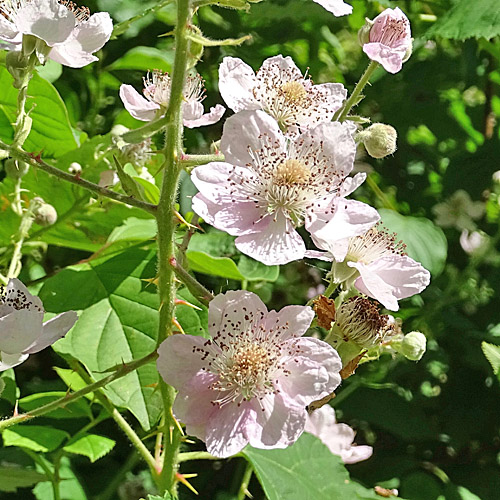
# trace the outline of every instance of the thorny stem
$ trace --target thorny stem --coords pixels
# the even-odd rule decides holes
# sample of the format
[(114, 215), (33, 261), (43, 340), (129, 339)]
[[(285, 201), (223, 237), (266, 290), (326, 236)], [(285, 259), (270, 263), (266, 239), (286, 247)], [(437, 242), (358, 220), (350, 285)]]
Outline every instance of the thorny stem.
[(0, 422), (0, 432), (9, 427), (16, 424), (25, 422), (34, 418), (48, 413), (58, 408), (63, 407), (76, 400), (107, 385), (115, 380), (120, 378), (132, 372), (138, 368), (146, 364), (155, 360), (158, 356), (156, 350), (148, 355), (137, 360), (119, 366), (113, 373), (94, 383), (89, 385), (82, 389), (71, 394), (65, 396), (52, 402), (25, 413), (20, 414), (6, 419)]
[[(158, 288), (160, 299), (160, 317), (158, 337), (158, 346), (172, 333), (172, 320), (174, 316), (176, 289), (173, 270), (169, 260), (174, 257), (176, 223), (173, 217), (180, 173), (182, 168), (179, 160), (182, 153), (182, 137), (183, 131), (182, 114), (183, 92), (187, 69), (189, 42), (187, 36), (187, 29), (191, 15), (189, 0), (177, 0), (177, 19), (175, 31), (175, 56), (172, 74), (170, 99), (165, 117), (166, 127), (166, 144), (163, 152), (165, 156), (163, 183), (156, 216), (158, 225), (158, 271), (159, 277)], [(172, 407), (175, 397), (175, 390), (160, 379), (160, 387), (164, 408), (164, 441), (163, 464), (158, 483), (161, 493), (168, 491), (175, 496), (176, 488), (175, 478), (178, 467), (177, 458), (181, 435), (172, 412)]]
[(179, 463), (187, 461), (196, 460), (219, 460), (221, 459), (212, 455), (208, 452), (202, 451), (196, 451), (194, 452), (188, 452), (180, 453), (178, 456), (178, 461)]
[(121, 194), (100, 186), (77, 176), (61, 170), (48, 164), (39, 158), (22, 151), (17, 150), (6, 144), (0, 141), (0, 149), (8, 150), (12, 158), (20, 160), (36, 168), (37, 167), (51, 175), (55, 176), (61, 179), (84, 188), (98, 195), (106, 197), (144, 210), (152, 214), (156, 213), (156, 205), (151, 204), (137, 199), (130, 196)]
[(189, 168), (208, 163), (213, 162), (224, 162), (225, 158), (223, 154), (213, 154), (209, 155), (182, 155), (180, 162), (183, 168)]
[(362, 91), (369, 81), (371, 76), (375, 70), (379, 65), (376, 61), (371, 61), (355, 87), (349, 98), (345, 103), (343, 107), (338, 110), (334, 116), (333, 120), (343, 122), (353, 107), (359, 102), (358, 100)]
[(213, 299), (213, 294), (208, 290), (185, 270), (177, 261), (173, 256), (169, 261), (169, 262), (175, 274), (182, 283), (186, 286), (193, 296), (206, 306), (208, 306), (209, 302)]

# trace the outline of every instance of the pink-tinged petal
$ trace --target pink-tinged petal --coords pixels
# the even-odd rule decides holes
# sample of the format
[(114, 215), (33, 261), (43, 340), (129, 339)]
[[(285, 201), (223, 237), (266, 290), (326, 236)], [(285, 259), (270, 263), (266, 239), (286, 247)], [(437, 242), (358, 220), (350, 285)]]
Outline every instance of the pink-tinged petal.
[(278, 149), (283, 149), (285, 145), (285, 139), (276, 120), (263, 111), (258, 110), (256, 111), (242, 111), (232, 116), (225, 121), (221, 143), (221, 149), (225, 156), (227, 162), (235, 165), (244, 166), (248, 164), (253, 164), (253, 159), (248, 150), (256, 151), (262, 148), (263, 141), (269, 141), (278, 145)]
[(430, 273), (417, 262), (407, 256), (393, 255), (393, 256), (381, 258), (367, 265), (360, 263), (348, 263), (349, 266), (354, 267), (359, 271), (360, 276), (354, 283), (357, 289), (370, 297), (374, 298), (383, 304), (387, 309), (395, 311), (399, 310), (398, 300), (408, 297), (421, 292), (430, 282)]
[(158, 349), (157, 369), (166, 383), (181, 391), (188, 382), (201, 371), (205, 365), (202, 358), (203, 352), (206, 348), (207, 339), (201, 337), (189, 335), (177, 334), (169, 337), (163, 342)]
[(43, 311), (30, 311), (25, 308), (20, 310), (15, 310), (0, 319), (0, 350), (8, 354), (14, 354), (21, 353), (37, 339), (41, 334), (42, 329)]
[(241, 451), (249, 443), (247, 428), (251, 430), (255, 425), (256, 413), (251, 404), (243, 403), (241, 406), (228, 404), (218, 409), (217, 413), (213, 414), (206, 427), (206, 442), (207, 450), (214, 456), (222, 458), (227, 458)]
[(150, 121), (154, 119), (157, 111), (160, 107), (159, 105), (146, 99), (142, 96), (130, 85), (121, 84), (119, 95), (125, 107), (132, 117), (142, 121)]
[(322, 122), (330, 122), (336, 112), (341, 106), (347, 95), (347, 91), (342, 84), (336, 83), (327, 83), (312, 86), (310, 90), (311, 99), (316, 103), (317, 108), (312, 113), (304, 113), (298, 116), (298, 123), (303, 130)]
[(4, 17), (0, 14), (0, 40), (2, 40), (13, 43), (19, 37), (20, 33), (15, 24), (9, 21)]
[(263, 316), (267, 313), (267, 308), (260, 298), (255, 293), (239, 290), (237, 291), (229, 291), (224, 294), (219, 294), (210, 302), (208, 320), (208, 328), (212, 338), (219, 332), (240, 332), (245, 330), (245, 328), (256, 321), (260, 321)]
[(333, 392), (341, 384), (341, 378), (339, 373), (342, 368), (342, 362), (336, 351), (327, 343), (318, 339), (307, 337), (288, 341), (292, 345), (299, 348), (299, 355), (292, 358), (285, 363), (285, 369), (289, 371), (285, 377), (280, 378), (279, 385), (281, 392), (304, 407), (312, 402), (320, 399)]
[(317, 150), (317, 144), (322, 143), (321, 151), (323, 155), (331, 165), (332, 183), (339, 184), (351, 171), (353, 167), (356, 151), (356, 145), (347, 126), (338, 122), (333, 122), (329, 123), (322, 123), (307, 131), (299, 137), (299, 141), (305, 142), (303, 148), (312, 147)]
[(30, 346), (23, 350), (23, 353), (29, 354), (33, 354), (38, 352), (53, 344), (55, 342), (66, 335), (67, 332), (71, 329), (78, 319), (78, 314), (74, 311), (68, 311), (58, 315), (44, 323), (41, 334)]
[(49, 58), (63, 65), (74, 68), (80, 68), (99, 60), (99, 59), (90, 53), (78, 50), (73, 40), (62, 46), (57, 46), (53, 48), (49, 54)]
[(260, 403), (261, 408), (259, 408), (256, 415), (258, 427), (253, 435), (249, 437), (249, 444), (255, 448), (266, 449), (270, 449), (285, 448), (295, 442), (303, 432), (307, 416), (306, 408), (284, 397), (280, 394), (265, 396)]
[(402, 62), (407, 49), (405, 48), (403, 51), (394, 49), (377, 42), (371, 42), (363, 45), (363, 50), (370, 59), (381, 64), (387, 72), (394, 74), (398, 72), (402, 69)]
[[(342, 459), (345, 464), (353, 464), (367, 459), (371, 457), (373, 453), (373, 447), (366, 445), (355, 445), (357, 446), (352, 446), (347, 450), (342, 450), (340, 455)], [(347, 425), (345, 424), (338, 424), (341, 425)]]
[(192, 100), (190, 101), (184, 102), (183, 107), (182, 105), (183, 111), (183, 121), (186, 122), (197, 120), (202, 116), (204, 112), (204, 108), (202, 103), (196, 100)]
[(219, 68), (219, 91), (228, 107), (235, 112), (252, 109), (260, 109), (260, 106), (253, 96), (252, 91), (256, 83), (255, 73), (250, 66), (249, 66), (240, 59), (231, 57), (225, 57), (222, 62)]
[(318, 259), (323, 261), (332, 262), (334, 259), (333, 255), (329, 252), (323, 252), (311, 250), (307, 250), (305, 253), (305, 257), (307, 258), (314, 259)]
[(258, 208), (254, 202), (238, 202), (234, 199), (234, 203), (228, 204), (221, 208), (215, 215), (213, 222), (214, 227), (224, 231), (231, 235), (238, 236), (253, 232), (256, 225), (255, 221), (259, 220), (262, 216), (262, 209)]
[(312, 0), (317, 3), (337, 17), (351, 14), (353, 8), (342, 0)]
[(288, 339), (292, 337), (299, 337), (305, 334), (315, 316), (314, 311), (309, 306), (291, 305), (284, 308), (277, 312), (273, 310), (266, 316), (264, 325), (267, 331), (274, 330), (274, 331), (283, 330), (279, 337), (280, 341)]
[(366, 180), (367, 174), (362, 172), (361, 172), (351, 177), (347, 177), (343, 182), (340, 188), (339, 196), (345, 197), (351, 194)]
[(187, 119), (185, 116), (183, 122), (187, 128), (196, 128), (202, 126), (207, 126), (216, 123), (221, 119), (225, 112), (226, 108), (218, 103), (215, 107), (211, 107), (209, 113), (206, 113), (196, 119)]
[(12, 354), (8, 354), (0, 351), (0, 372), (1, 372), (14, 367), (24, 362), (29, 356), (28, 354), (18, 353)]
[(313, 240), (316, 246), (331, 253), (337, 261), (342, 261), (345, 257), (348, 247), (348, 238), (366, 233), (372, 227), (380, 220), (380, 216), (374, 208), (364, 203), (354, 200), (348, 200), (344, 198), (337, 198), (333, 200), (329, 210), (313, 213), (311, 218), (306, 223), (306, 228), (310, 233)]
[(240, 236), (235, 240), (235, 244), (238, 250), (267, 265), (279, 265), (288, 263), (295, 260), (299, 260), (303, 258), (306, 250), (305, 244), (302, 238), (293, 226), (292, 222), (280, 211), (265, 217), (262, 221), (255, 225), (256, 232)]
[(56, 0), (32, 0), (26, 3), (19, 9), (15, 17), (15, 23), (20, 32), (24, 34), (30, 34), (42, 39), (50, 46), (61, 43), (68, 39), (75, 26), (75, 17), (73, 13)]

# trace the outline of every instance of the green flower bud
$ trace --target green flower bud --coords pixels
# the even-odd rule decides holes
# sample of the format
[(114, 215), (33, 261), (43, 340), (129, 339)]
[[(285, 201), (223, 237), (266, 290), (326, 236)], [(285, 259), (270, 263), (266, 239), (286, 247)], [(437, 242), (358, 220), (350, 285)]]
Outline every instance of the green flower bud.
[(43, 199), (37, 197), (32, 200), (31, 204), (32, 212), (34, 216), (34, 222), (41, 226), (49, 226), (54, 224), (57, 220), (57, 213), (55, 209), (51, 204), (45, 203)]
[(397, 149), (397, 133), (393, 126), (380, 123), (375, 123), (358, 134), (357, 139), (363, 143), (369, 155), (378, 159), (383, 158), (394, 153)]
[(365, 18), (365, 24), (359, 29), (358, 34), (358, 40), (360, 45), (362, 46), (365, 44), (370, 42), (370, 32), (374, 22), (368, 18)]
[(405, 335), (400, 347), (399, 351), (408, 359), (414, 361), (419, 361), (422, 357), (426, 351), (426, 339), (425, 335), (418, 331), (414, 331)]
[(19, 179), (23, 177), (27, 173), (29, 169), (29, 165), (24, 162), (16, 160), (9, 158), (4, 163), (4, 168), (7, 176), (13, 179)]

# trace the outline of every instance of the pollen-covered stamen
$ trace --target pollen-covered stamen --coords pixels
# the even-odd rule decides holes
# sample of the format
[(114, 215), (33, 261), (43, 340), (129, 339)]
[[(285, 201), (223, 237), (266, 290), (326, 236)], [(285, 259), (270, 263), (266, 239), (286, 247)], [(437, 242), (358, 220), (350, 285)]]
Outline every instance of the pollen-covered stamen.
[(294, 103), (298, 104), (307, 96), (307, 92), (304, 86), (304, 84), (298, 81), (291, 81), (287, 82), (281, 86), (278, 92), (283, 96), (284, 100), (290, 103)]
[(288, 159), (276, 166), (274, 173), (275, 182), (279, 186), (284, 186), (303, 185), (307, 183), (311, 176), (311, 170), (308, 168), (298, 160), (292, 159)]
[(143, 78), (144, 86), (143, 93), (147, 99), (163, 107), (167, 107), (170, 98), (171, 80), (169, 75), (158, 70), (153, 70), (152, 75), (148, 72), (147, 76)]
[(58, 3), (64, 6), (73, 13), (76, 19), (77, 23), (81, 23), (86, 21), (91, 17), (91, 12), (89, 8), (85, 6), (79, 6), (70, 0), (58, 0)]
[(43, 312), (43, 309), (29, 300), (24, 292), (19, 290), (11, 289), (7, 289), (2, 285), (0, 285), (0, 306), (5, 306), (10, 307), (16, 310), (23, 310), (36, 311)]
[[(382, 32), (377, 36), (377, 40), (372, 40), (370, 41), (378, 42), (390, 47), (400, 40), (405, 39), (409, 23), (407, 19), (399, 19), (389, 18), (385, 21), (385, 24), (382, 28)], [(381, 22), (384, 22), (382, 19)]]
[(402, 241), (398, 240), (396, 233), (390, 233), (379, 223), (362, 235), (350, 239), (347, 255), (347, 260), (355, 261), (367, 264), (386, 256), (395, 255), (406, 255), (406, 246)]
[(205, 98), (205, 91), (203, 78), (199, 75), (188, 75), (185, 82), (183, 94), (185, 101), (195, 101), (202, 102)]
[(350, 298), (346, 301), (337, 309), (335, 319), (335, 326), (344, 341), (351, 341), (363, 348), (370, 348), (380, 343), (387, 333), (386, 327), (388, 320), (388, 315), (380, 315), (378, 307), (371, 301), (359, 296)]

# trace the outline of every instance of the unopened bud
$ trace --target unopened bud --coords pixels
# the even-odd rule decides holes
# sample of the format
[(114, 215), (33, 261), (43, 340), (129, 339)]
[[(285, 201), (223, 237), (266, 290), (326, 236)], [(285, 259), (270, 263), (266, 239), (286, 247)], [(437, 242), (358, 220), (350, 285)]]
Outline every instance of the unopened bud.
[(357, 137), (359, 141), (363, 143), (369, 155), (378, 159), (383, 158), (394, 153), (397, 149), (397, 133), (393, 126), (380, 123), (375, 123), (366, 129), (360, 132)]
[(419, 361), (422, 357), (426, 351), (426, 339), (425, 335), (418, 331), (414, 331), (405, 335), (400, 347), (399, 351), (408, 359), (414, 361)]
[(32, 207), (32, 212), (34, 216), (34, 222), (41, 226), (49, 226), (54, 224), (57, 220), (57, 213), (55, 209), (51, 204), (45, 203), (43, 199), (36, 197), (31, 201)]
[(78, 175), (81, 174), (82, 170), (82, 166), (77, 162), (73, 162), (69, 165), (68, 172), (74, 175)]
[(16, 160), (9, 158), (4, 163), (4, 168), (7, 176), (13, 179), (19, 179), (23, 177), (27, 173), (29, 169), (29, 165), (24, 162)]
[(358, 34), (358, 40), (360, 45), (362, 46), (365, 44), (370, 42), (370, 32), (374, 23), (373, 21), (368, 18), (365, 18), (365, 24), (359, 29)]

